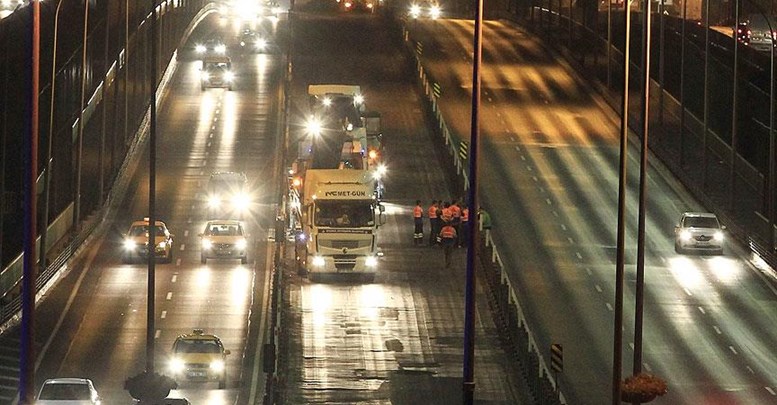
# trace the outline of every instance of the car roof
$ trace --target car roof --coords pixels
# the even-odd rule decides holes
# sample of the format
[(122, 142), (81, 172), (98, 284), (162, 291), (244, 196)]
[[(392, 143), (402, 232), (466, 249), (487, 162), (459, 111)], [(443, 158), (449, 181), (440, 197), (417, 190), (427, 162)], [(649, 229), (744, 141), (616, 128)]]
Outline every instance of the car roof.
[[(142, 219), (144, 220), (139, 220), (132, 222), (131, 226), (139, 226), (148, 225), (150, 221), (146, 218)], [(165, 227), (166, 229), (166, 225), (163, 221), (159, 220), (156, 220), (155, 223), (157, 227)]]
[(689, 217), (700, 217), (717, 218), (716, 214), (712, 213), (704, 212), (685, 212), (682, 216)]
[(211, 173), (210, 177), (211, 179), (218, 178), (237, 178), (241, 180), (246, 180), (246, 176), (245, 173), (241, 172), (223, 171), (217, 171), (219, 172), (215, 172)]
[(207, 226), (216, 225), (241, 225), (241, 222), (237, 220), (212, 220), (207, 222)]
[(194, 329), (191, 333), (183, 334), (179, 335), (176, 340), (182, 339), (191, 340), (215, 340), (220, 341), (219, 337), (213, 334), (209, 334), (205, 333), (203, 329)]
[(44, 381), (44, 385), (47, 384), (75, 384), (73, 383), (89, 384), (92, 380), (85, 378), (80, 378), (69, 377), (65, 378), (54, 378), (48, 379)]

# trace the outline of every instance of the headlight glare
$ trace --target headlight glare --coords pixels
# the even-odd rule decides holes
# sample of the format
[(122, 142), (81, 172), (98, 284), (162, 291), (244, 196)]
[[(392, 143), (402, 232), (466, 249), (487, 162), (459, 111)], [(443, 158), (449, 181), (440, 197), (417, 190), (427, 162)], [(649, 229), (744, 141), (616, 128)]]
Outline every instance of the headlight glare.
[(325, 262), (324, 258), (321, 256), (314, 256), (312, 260), (312, 265), (317, 267), (321, 267), (324, 266)]
[(176, 358), (174, 358), (170, 361), (169, 365), (169, 369), (172, 374), (176, 374), (181, 372), (184, 370), (185, 366), (184, 362), (180, 359)]
[(247, 246), (247, 242), (246, 239), (241, 239), (237, 241), (235, 245), (237, 249), (241, 250), (245, 250)]
[(208, 250), (212, 248), (213, 244), (211, 240), (209, 239), (203, 239), (202, 242), (202, 246), (203, 250)]
[(137, 246), (137, 245), (134, 240), (129, 239), (125, 239), (123, 243), (125, 249), (128, 250), (135, 250)]
[(679, 235), (681, 240), (684, 241), (689, 241), (692, 237), (692, 235), (690, 231), (688, 230), (682, 230)]
[(210, 363), (210, 369), (214, 371), (215, 372), (220, 372), (224, 371), (225, 367), (224, 361), (220, 360), (215, 360)]
[(376, 257), (374, 256), (369, 256), (366, 258), (365, 265), (368, 267), (376, 267), (378, 263), (378, 261)]
[(724, 239), (724, 235), (722, 231), (716, 231), (713, 236), (714, 240), (720, 242), (722, 242)]
[(214, 196), (210, 197), (208, 201), (208, 205), (212, 208), (217, 208), (220, 206), (221, 202), (221, 200), (217, 197)]

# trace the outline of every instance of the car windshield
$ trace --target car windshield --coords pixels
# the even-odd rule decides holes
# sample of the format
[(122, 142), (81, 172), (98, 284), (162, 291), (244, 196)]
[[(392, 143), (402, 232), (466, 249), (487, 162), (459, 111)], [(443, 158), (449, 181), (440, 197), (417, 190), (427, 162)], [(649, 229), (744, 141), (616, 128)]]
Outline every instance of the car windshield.
[(87, 384), (81, 383), (48, 383), (43, 386), (38, 399), (43, 400), (91, 400), (91, 393)]
[(239, 236), (243, 235), (243, 231), (242, 226), (234, 224), (211, 224), (206, 231), (206, 234), (216, 236)]
[(180, 339), (176, 344), (175, 353), (220, 353), (221, 351), (217, 341), (213, 340), (195, 339)]
[(686, 217), (684, 221), (683, 227), (690, 228), (719, 228), (719, 225), (717, 219), (713, 217)]
[[(148, 233), (148, 225), (143, 225), (141, 226), (134, 226), (130, 229), (129, 236), (146, 236)], [(157, 226), (156, 231), (157, 236), (165, 236), (165, 231), (163, 227)]]
[(320, 201), (316, 202), (316, 207), (315, 222), (316, 226), (337, 227), (365, 227), (374, 225), (374, 215), (371, 203), (366, 201), (360, 201), (356, 200), (351, 202), (334, 202)]

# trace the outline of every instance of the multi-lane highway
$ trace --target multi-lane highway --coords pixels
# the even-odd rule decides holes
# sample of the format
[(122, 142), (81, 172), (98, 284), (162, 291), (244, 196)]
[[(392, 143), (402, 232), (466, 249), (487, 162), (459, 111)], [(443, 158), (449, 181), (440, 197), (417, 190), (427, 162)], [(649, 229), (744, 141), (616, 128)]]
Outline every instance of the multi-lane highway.
[[(618, 187), (618, 117), (572, 70), (527, 33), (507, 23), (490, 21), (484, 27), (482, 130), (483, 148), (482, 184), (484, 201), (493, 213), (497, 242), (512, 280), (518, 284), (520, 298), (542, 347), (563, 343), (565, 366), (561, 378), (564, 395), (573, 404), (601, 404), (609, 401), (612, 374), (616, 227)], [(749, 252), (731, 240), (723, 256), (676, 255), (673, 230), (681, 212), (705, 210), (652, 158), (648, 173), (644, 345), (642, 369), (667, 379), (670, 391), (661, 401), (676, 404), (765, 404), (777, 401), (777, 361), (772, 348), (777, 339), (774, 307), (777, 291), (751, 263)], [(439, 102), (448, 125), (458, 134), (469, 134), (468, 110), (471, 87), (472, 21), (446, 20), (433, 22), (418, 22), (410, 26), (410, 38), (423, 43), (423, 62), (431, 79), (441, 85), (443, 95)], [(631, 145), (628, 172), (624, 349), (624, 378), (632, 371), (638, 186), (638, 149)]]

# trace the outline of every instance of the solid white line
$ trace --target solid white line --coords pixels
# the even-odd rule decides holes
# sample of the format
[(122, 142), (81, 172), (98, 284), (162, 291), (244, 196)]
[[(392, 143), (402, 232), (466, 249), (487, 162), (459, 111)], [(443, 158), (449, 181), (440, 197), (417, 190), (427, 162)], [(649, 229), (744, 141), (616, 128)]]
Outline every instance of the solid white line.
[(166, 300), (171, 300), (172, 298), (172, 292), (168, 292), (166, 295)]
[(167, 312), (168, 311), (164, 310), (162, 311), (161, 312), (160, 319), (165, 319), (167, 314)]
[[(252, 380), (248, 403), (252, 404), (256, 402), (257, 389), (261, 382), (261, 392), (265, 391), (264, 381), (259, 378), (261, 366), (263, 358), (261, 357), (263, 346), (265, 342), (265, 332), (273, 325), (269, 325), (271, 317), (264, 317), (264, 326), (259, 328), (259, 334), (257, 338), (258, 341), (256, 346), (255, 359), (262, 361), (255, 361), (252, 373)], [(270, 288), (271, 277), (267, 276), (264, 283), (263, 290), (262, 313), (267, 313), (271, 293)], [(273, 243), (267, 243), (265, 269), (271, 269), (275, 244)]]

